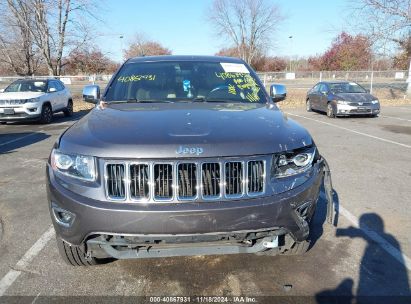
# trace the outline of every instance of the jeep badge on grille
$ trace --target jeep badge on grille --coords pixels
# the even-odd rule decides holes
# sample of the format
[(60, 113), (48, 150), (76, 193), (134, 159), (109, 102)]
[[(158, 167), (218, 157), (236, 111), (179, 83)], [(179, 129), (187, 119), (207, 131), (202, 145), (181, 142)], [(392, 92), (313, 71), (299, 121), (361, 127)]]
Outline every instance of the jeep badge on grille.
[(182, 155), (200, 155), (204, 152), (203, 148), (199, 147), (188, 147), (180, 146), (176, 151), (177, 154)]

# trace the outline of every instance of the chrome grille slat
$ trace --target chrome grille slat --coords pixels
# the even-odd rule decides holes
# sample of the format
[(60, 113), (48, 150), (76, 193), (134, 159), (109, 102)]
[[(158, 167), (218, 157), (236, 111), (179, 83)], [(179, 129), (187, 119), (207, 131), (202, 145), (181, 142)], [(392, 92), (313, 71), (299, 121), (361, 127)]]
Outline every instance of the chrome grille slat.
[(202, 180), (203, 198), (215, 198), (220, 196), (221, 192), (220, 185), (221, 187), (221, 174), (220, 169), (221, 171), (220, 163), (202, 163)]
[(108, 200), (130, 202), (162, 202), (185, 201), (214, 201), (236, 199), (248, 196), (249, 197), (262, 196), (265, 192), (265, 177), (267, 158), (252, 157), (248, 159), (227, 159), (212, 161), (195, 160), (191, 161), (147, 161), (141, 162), (104, 160), (105, 170), (105, 187)]
[(106, 184), (107, 182), (107, 195), (112, 199), (116, 200), (120, 199), (121, 200), (126, 198), (125, 189), (125, 164), (108, 164), (106, 168), (107, 179)]
[(130, 164), (130, 195), (131, 199), (136, 200), (145, 200), (149, 199), (149, 164)]
[(263, 161), (249, 161), (248, 164), (248, 168), (247, 170), (248, 174), (247, 179), (248, 177), (248, 193), (251, 194), (259, 193), (263, 192), (264, 188), (264, 165)]
[(173, 197), (173, 166), (170, 164), (154, 164), (154, 200), (171, 200)]
[(195, 198), (197, 195), (197, 167), (195, 163), (181, 163), (177, 165), (178, 169), (178, 173), (177, 177), (178, 183), (178, 199), (186, 199)]
[(226, 195), (230, 197), (233, 196), (238, 196), (242, 195), (243, 191), (243, 166), (242, 162), (227, 162), (225, 165), (225, 191)]

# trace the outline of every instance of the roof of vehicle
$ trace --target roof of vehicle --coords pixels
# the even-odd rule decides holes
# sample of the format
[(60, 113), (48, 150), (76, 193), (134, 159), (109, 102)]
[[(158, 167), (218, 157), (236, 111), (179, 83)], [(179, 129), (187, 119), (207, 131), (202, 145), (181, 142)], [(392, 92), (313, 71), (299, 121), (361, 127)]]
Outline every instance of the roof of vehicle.
[(182, 55), (167, 55), (163, 56), (147, 56), (135, 57), (128, 60), (128, 62), (134, 63), (137, 62), (146, 62), (167, 61), (195, 61), (216, 62), (239, 63), (244, 63), (242, 59), (233, 57), (213, 56), (202, 56)]
[(319, 83), (332, 84), (337, 84), (352, 83), (357, 83), (353, 81), (340, 81), (336, 80), (338, 81), (323, 81)]
[(34, 82), (40, 81), (38, 82), (43, 81), (58, 80), (60, 79), (52, 78), (21, 78), (16, 80), (15, 81), (15, 82), (20, 81), (36, 81)]

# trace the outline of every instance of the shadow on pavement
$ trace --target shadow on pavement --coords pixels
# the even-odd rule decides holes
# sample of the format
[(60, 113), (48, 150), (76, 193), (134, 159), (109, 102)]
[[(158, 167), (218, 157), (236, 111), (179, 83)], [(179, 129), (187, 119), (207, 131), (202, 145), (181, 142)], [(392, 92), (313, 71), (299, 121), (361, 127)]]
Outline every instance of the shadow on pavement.
[[(375, 213), (366, 213), (361, 216), (359, 220), (360, 228), (350, 227), (336, 230), (336, 237), (362, 238), (367, 244), (361, 261), (358, 266), (359, 275), (358, 284), (353, 292), (353, 286), (354, 282), (352, 278), (345, 278), (334, 290), (324, 290), (317, 294), (316, 297), (318, 303), (411, 303), (411, 293), (409, 283), (408, 273), (402, 255), (395, 257), (387, 252), (383, 247), (368, 236), (364, 231), (369, 231), (377, 234), (384, 239), (398, 250), (402, 252), (399, 244), (395, 237), (384, 231), (384, 223), (381, 217)], [(373, 227), (372, 232), (369, 227)]]
[(51, 136), (42, 132), (23, 132), (21, 133), (14, 133), (0, 134), (0, 154), (12, 153), (16, 150), (23, 147), (31, 145), (44, 140)]

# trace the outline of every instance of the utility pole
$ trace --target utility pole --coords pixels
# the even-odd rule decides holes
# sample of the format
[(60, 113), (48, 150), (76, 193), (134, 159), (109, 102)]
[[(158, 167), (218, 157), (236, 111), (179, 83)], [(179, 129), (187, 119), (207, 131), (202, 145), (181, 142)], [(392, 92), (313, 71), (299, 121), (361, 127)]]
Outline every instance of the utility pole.
[(288, 38), (290, 39), (290, 63), (289, 72), (292, 72), (292, 57), (293, 47), (293, 43), (292, 39), (293, 37), (291, 34)]

